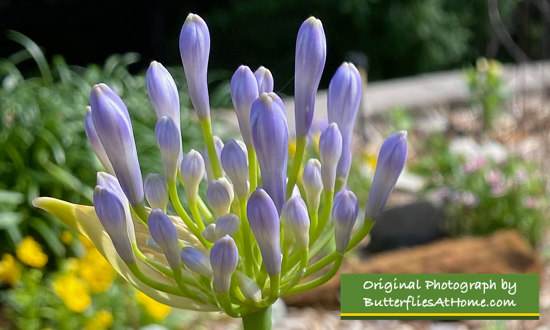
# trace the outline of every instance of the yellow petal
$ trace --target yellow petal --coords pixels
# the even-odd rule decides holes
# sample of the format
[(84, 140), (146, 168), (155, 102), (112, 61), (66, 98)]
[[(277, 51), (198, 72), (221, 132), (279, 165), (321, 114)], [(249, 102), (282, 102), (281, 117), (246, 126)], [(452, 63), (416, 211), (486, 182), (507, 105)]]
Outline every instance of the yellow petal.
[[(174, 295), (158, 291), (146, 285), (134, 276), (123, 261), (118, 255), (108, 235), (104, 230), (92, 206), (78, 205), (52, 198), (46, 197), (40, 197), (33, 200), (33, 205), (46, 211), (59, 219), (92, 241), (96, 247), (107, 260), (124, 279), (152, 298), (167, 305), (179, 308), (202, 311), (213, 311), (218, 309), (211, 306), (205, 305), (184, 297)], [(175, 282), (172, 279), (165, 276), (141, 260), (137, 259), (138, 266), (145, 275), (152, 279), (169, 285), (176, 286)], [(134, 219), (134, 223), (138, 245), (145, 250), (145, 239), (149, 235), (146, 227), (138, 220)], [(181, 219), (172, 217), (180, 234), (180, 238), (194, 245), (198, 244), (196, 238), (189, 234), (188, 230), (181, 225)]]

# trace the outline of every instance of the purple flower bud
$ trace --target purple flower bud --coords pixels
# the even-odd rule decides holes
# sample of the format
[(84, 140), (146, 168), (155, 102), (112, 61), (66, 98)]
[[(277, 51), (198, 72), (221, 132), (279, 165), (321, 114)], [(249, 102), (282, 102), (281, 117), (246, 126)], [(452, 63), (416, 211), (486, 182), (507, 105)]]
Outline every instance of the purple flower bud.
[(232, 213), (228, 213), (220, 217), (216, 222), (216, 227), (215, 227), (218, 238), (227, 235), (233, 236), (238, 230), (240, 224), (240, 220), (238, 216)]
[(89, 143), (97, 157), (107, 172), (114, 175), (114, 171), (108, 157), (96, 131), (94, 126), (91, 114), (91, 107), (87, 106), (85, 111), (87, 111), (85, 119), (85, 130)]
[(407, 155), (407, 131), (400, 131), (391, 135), (383, 144), (378, 157), (377, 164), (368, 200), (366, 211), (366, 215), (374, 218), (380, 214), (384, 207), (404, 167)]
[(116, 194), (108, 189), (98, 186), (94, 189), (93, 202), (96, 213), (105, 230), (111, 239), (114, 246), (121, 259), (126, 263), (131, 263), (135, 262), (135, 258), (127, 228), (127, 215), (122, 201), (118, 198)]
[(210, 117), (210, 110), (207, 79), (207, 71), (210, 48), (210, 37), (208, 27), (202, 18), (192, 13), (187, 16), (180, 33), (179, 43), (180, 53), (188, 85), (190, 98), (197, 114), (200, 120), (206, 119)]
[(351, 166), (351, 143), (354, 126), (362, 94), (361, 76), (358, 70), (352, 63), (344, 62), (338, 69), (330, 82), (328, 92), (328, 105), (327, 110), (329, 122), (333, 122), (337, 123), (342, 135), (342, 155), (339, 162), (337, 172), (337, 177), (346, 180)]
[(284, 108), (280, 99), (275, 93), (264, 93), (252, 104), (251, 115), (251, 121), (252, 137), (258, 158), (258, 162), (261, 170), (262, 184), (264, 188), (274, 201), (278, 211), (280, 211), (285, 200), (288, 148), (288, 131)]
[(167, 184), (165, 178), (159, 174), (154, 173), (148, 175), (145, 180), (144, 188), (145, 192), (145, 196), (151, 208), (165, 210), (167, 206), (169, 199), (169, 194)]
[(162, 249), (160, 247), (154, 240), (151, 236), (148, 236), (146, 240), (145, 245), (149, 248), (157, 252), (162, 253), (163, 253)]
[(170, 266), (174, 270), (179, 269), (180, 265), (180, 252), (178, 244), (178, 236), (177, 231), (173, 223), (167, 215), (161, 209), (153, 209), (149, 215), (148, 222), (149, 230), (153, 239), (162, 250)]
[(168, 182), (175, 182), (177, 174), (179, 156), (182, 148), (181, 137), (180, 131), (171, 117), (163, 116), (157, 123), (155, 129), (155, 133), (158, 145), (161, 152), (163, 167)]
[(180, 171), (184, 187), (187, 200), (193, 200), (197, 198), (198, 194), (199, 185), (204, 176), (205, 168), (205, 164), (203, 158), (200, 153), (193, 149), (183, 157), (180, 167)]
[(321, 163), (316, 159), (309, 159), (304, 168), (302, 175), (302, 183), (304, 190), (306, 194), (306, 200), (308, 205), (311, 210), (317, 211), (319, 207), (321, 194), (323, 189), (323, 184), (321, 170)]
[(357, 198), (353, 192), (345, 189), (335, 195), (332, 212), (332, 219), (334, 223), (335, 235), (336, 251), (343, 254), (346, 250), (350, 240), (352, 230), (358, 214), (358, 203)]
[(253, 102), (258, 96), (258, 88), (255, 76), (254, 75), (248, 66), (241, 65), (235, 72), (232, 77), (230, 87), (232, 101), (236, 112), (240, 130), (243, 138), (245, 142), (248, 146), (252, 146), (252, 141), (250, 125), (250, 110)]
[(224, 170), (230, 179), (234, 187), (235, 192), (238, 198), (241, 199), (248, 197), (249, 187), (248, 188), (249, 171), (247, 161), (247, 157), (239, 144), (234, 140), (230, 140), (224, 147), (221, 154), (221, 162)]
[(230, 209), (233, 198), (233, 190), (230, 183), (224, 178), (219, 178), (221, 179), (210, 181), (206, 193), (206, 199), (208, 204), (214, 211), (218, 217), (220, 217), (228, 213)]
[(208, 241), (213, 243), (219, 238), (216, 231), (216, 224), (210, 224), (206, 226), (202, 233), (202, 236)]
[(180, 127), (180, 107), (178, 91), (174, 80), (166, 68), (160, 63), (156, 61), (152, 61), (145, 75), (147, 91), (148, 93), (158, 118), (161, 119), (164, 115), (172, 118), (179, 130)]
[(273, 92), (274, 86), (274, 82), (273, 77), (269, 69), (265, 68), (264, 66), (260, 66), (254, 73), (256, 80), (259, 94), (264, 93), (268, 93)]
[(306, 205), (302, 198), (298, 196), (294, 196), (287, 200), (282, 210), (280, 219), (285, 229), (285, 235), (288, 234), (290, 239), (295, 241), (297, 249), (304, 249), (309, 247), (309, 233), (310, 221)]
[(239, 285), (239, 287), (246, 298), (251, 300), (255, 302), (259, 302), (262, 298), (262, 294), (260, 289), (256, 282), (241, 272), (236, 270), (236, 275)]
[(131, 205), (136, 206), (143, 205), (144, 201), (143, 182), (137, 155), (132, 128), (128, 112), (126, 107), (118, 95), (111, 90), (106, 84), (98, 84), (93, 87), (90, 97), (91, 113), (94, 126), (121, 186)]
[(313, 117), (316, 94), (325, 64), (326, 56), (326, 39), (321, 21), (313, 17), (309, 17), (301, 26), (298, 32), (296, 44), (295, 67), (295, 110), (296, 132), (297, 137), (305, 137), (309, 132)]
[(239, 256), (237, 247), (234, 241), (230, 236), (226, 235), (218, 240), (211, 249), (210, 256), (210, 262), (212, 269), (213, 282), (215, 290), (220, 293), (229, 293), (232, 275), (238, 265)]
[(96, 177), (97, 179), (96, 184), (102, 188), (105, 188), (116, 194), (123, 203), (124, 204), (128, 204), (128, 200), (124, 194), (119, 182), (117, 178), (114, 176), (105, 172), (98, 172)]
[(342, 150), (342, 137), (337, 124), (332, 122), (325, 131), (321, 135), (319, 142), (319, 150), (322, 166), (321, 171), (324, 189), (328, 191), (333, 191), (335, 182), (337, 166), (341, 156)]
[(204, 276), (209, 277), (212, 275), (212, 270), (209, 259), (200, 251), (195, 248), (189, 246), (182, 248), (181, 253), (181, 258), (186, 267), (192, 271)]
[(275, 205), (269, 195), (262, 188), (257, 188), (251, 195), (248, 201), (247, 210), (248, 220), (253, 233), (260, 248), (261, 253), (266, 270), (269, 275), (276, 275), (280, 273), (281, 269), (280, 233), (279, 226), (279, 217)]
[[(203, 152), (203, 158), (205, 163), (205, 167), (208, 181), (211, 181), (216, 179), (215, 175), (214, 175), (212, 167), (206, 147), (204, 147)], [(213, 138), (217, 156), (218, 159), (222, 158), (221, 157), (221, 153), (224, 147), (224, 143), (223, 142), (218, 136), (214, 136)], [(223, 177), (224, 173), (222, 173)]]

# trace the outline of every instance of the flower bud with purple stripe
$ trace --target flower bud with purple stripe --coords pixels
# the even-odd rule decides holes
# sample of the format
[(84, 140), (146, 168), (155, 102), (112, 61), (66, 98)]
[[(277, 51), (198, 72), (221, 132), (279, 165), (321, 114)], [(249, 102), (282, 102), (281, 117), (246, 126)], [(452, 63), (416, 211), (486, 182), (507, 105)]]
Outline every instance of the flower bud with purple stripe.
[(362, 94), (361, 76), (358, 70), (352, 63), (345, 62), (338, 68), (329, 85), (327, 100), (328, 121), (337, 123), (342, 135), (342, 155), (338, 164), (337, 177), (346, 180), (351, 166), (351, 145), (354, 126)]
[(247, 156), (236, 140), (230, 140), (224, 147), (221, 154), (221, 162), (224, 170), (232, 182), (236, 194), (239, 199), (247, 198), (249, 190), (248, 182), (249, 176), (249, 171), (247, 161)]
[(285, 236), (288, 234), (290, 239), (295, 241), (296, 247), (301, 250), (309, 247), (309, 233), (310, 221), (306, 205), (302, 198), (298, 196), (295, 196), (288, 199), (282, 210), (280, 220), (284, 226)]
[(238, 230), (240, 225), (240, 220), (238, 216), (232, 213), (229, 213), (222, 216), (216, 221), (216, 225), (215, 229), (218, 238), (227, 235), (233, 236)]
[(212, 224), (207, 225), (203, 231), (202, 234), (205, 239), (210, 242), (213, 243), (219, 238), (217, 235), (216, 228), (216, 224), (212, 223)]
[(267, 93), (273, 92), (274, 86), (274, 80), (272, 74), (269, 69), (265, 68), (264, 66), (260, 66), (254, 73), (256, 80), (259, 94), (266, 92)]
[(309, 208), (316, 212), (319, 207), (321, 194), (323, 189), (323, 184), (321, 170), (321, 163), (317, 159), (309, 159), (304, 168), (302, 175), (302, 183), (306, 196), (306, 200)]
[(132, 206), (142, 206), (144, 202), (143, 182), (139, 164), (137, 154), (132, 127), (127, 109), (119, 96), (115, 93), (105, 84), (96, 84), (92, 89), (90, 97), (91, 113), (94, 126), (113, 168), (121, 187)]
[(334, 223), (335, 235), (336, 251), (342, 254), (345, 252), (349, 243), (353, 227), (356, 221), (358, 213), (358, 203), (357, 198), (353, 192), (345, 189), (336, 194), (334, 199), (332, 213), (332, 219)]
[(391, 192), (395, 186), (400, 175), (404, 167), (407, 155), (407, 131), (400, 131), (391, 135), (382, 145), (378, 158), (375, 172), (368, 200), (366, 211), (366, 215), (373, 218), (379, 215), (383, 209), (388, 199)]
[(166, 210), (167, 205), (169, 200), (169, 194), (167, 184), (165, 178), (161, 175), (156, 173), (152, 173), (146, 177), (144, 186), (145, 192), (145, 196), (149, 204), (152, 209), (157, 209)]
[(191, 201), (196, 199), (198, 195), (198, 191), (200, 183), (203, 178), (205, 170), (205, 164), (202, 156), (198, 151), (191, 149), (183, 158), (180, 167), (180, 171), (182, 179), (187, 200)]
[(178, 270), (180, 267), (180, 252), (178, 244), (178, 236), (177, 231), (173, 223), (167, 215), (161, 209), (153, 209), (149, 215), (148, 222), (149, 230), (153, 239), (162, 250), (170, 266), (174, 270)]
[(233, 198), (233, 190), (230, 183), (224, 178), (219, 178), (221, 179), (210, 181), (206, 193), (206, 199), (208, 204), (214, 211), (218, 217), (220, 217), (228, 213), (230, 209)]
[(241, 65), (234, 73), (231, 80), (230, 87), (232, 101), (236, 112), (240, 130), (245, 143), (250, 147), (252, 146), (252, 141), (250, 125), (250, 110), (253, 102), (258, 96), (258, 88), (255, 76), (254, 75), (248, 66)]
[(95, 129), (92, 118), (91, 113), (91, 107), (87, 105), (86, 109), (87, 113), (85, 119), (85, 130), (89, 143), (97, 157), (107, 172), (113, 175), (115, 174), (110, 161), (100, 140)]
[(309, 132), (313, 117), (316, 94), (325, 64), (326, 56), (326, 39), (321, 21), (313, 17), (309, 17), (301, 26), (298, 32), (296, 44), (295, 67), (295, 110), (296, 132), (296, 137), (305, 137)]
[(218, 239), (211, 249), (210, 256), (210, 262), (212, 270), (213, 283), (216, 291), (223, 294), (229, 293), (231, 282), (231, 277), (237, 266), (239, 258), (238, 249), (233, 239), (228, 235)]
[(322, 166), (321, 169), (322, 178), (324, 189), (328, 191), (333, 191), (335, 183), (337, 166), (341, 156), (342, 150), (342, 137), (339, 129), (337, 123), (331, 123), (325, 131), (321, 135), (319, 142), (319, 152)]
[(135, 262), (135, 257), (128, 232), (128, 227), (127, 216), (123, 203), (118, 197), (116, 193), (100, 186), (95, 186), (93, 198), (94, 208), (99, 219), (105, 230), (109, 236), (117, 252), (123, 261), (128, 264)]
[(192, 271), (204, 276), (209, 277), (212, 275), (212, 270), (209, 259), (200, 251), (195, 248), (189, 246), (182, 248), (181, 253), (181, 258), (185, 266)]
[(264, 265), (269, 275), (276, 275), (280, 273), (281, 269), (280, 231), (279, 216), (275, 205), (269, 195), (262, 188), (257, 188), (251, 195), (248, 201), (247, 208), (247, 215), (250, 226), (260, 249)]
[[(203, 152), (203, 159), (204, 159), (207, 178), (208, 182), (216, 179), (215, 175), (214, 175), (212, 167), (206, 147), (204, 147)], [(222, 158), (221, 157), (221, 153), (224, 147), (224, 143), (223, 142), (218, 136), (214, 136), (213, 138), (217, 156), (218, 159)], [(222, 170), (222, 172), (222, 177), (224, 174)]]
[(180, 107), (179, 96), (177, 88), (173, 78), (165, 67), (160, 63), (156, 61), (152, 61), (145, 75), (147, 92), (157, 115), (157, 119), (161, 119), (164, 115), (172, 118), (179, 130), (180, 127)]
[(177, 171), (179, 164), (178, 164), (180, 152), (182, 148), (181, 137), (180, 131), (171, 117), (163, 116), (157, 123), (155, 129), (155, 133), (158, 145), (161, 152), (163, 166), (167, 181), (172, 183), (176, 181)]
[(264, 93), (252, 104), (251, 115), (251, 123), (253, 143), (256, 151), (261, 172), (262, 182), (263, 187), (272, 198), (279, 212), (284, 204), (287, 176), (288, 140), (288, 131), (284, 108), (280, 99), (275, 93)]
[(207, 71), (210, 48), (210, 37), (208, 28), (205, 22), (200, 16), (191, 13), (187, 17), (182, 27), (179, 39), (179, 43), (180, 53), (189, 90), (189, 95), (199, 119), (202, 120), (210, 118), (210, 110), (207, 79)]

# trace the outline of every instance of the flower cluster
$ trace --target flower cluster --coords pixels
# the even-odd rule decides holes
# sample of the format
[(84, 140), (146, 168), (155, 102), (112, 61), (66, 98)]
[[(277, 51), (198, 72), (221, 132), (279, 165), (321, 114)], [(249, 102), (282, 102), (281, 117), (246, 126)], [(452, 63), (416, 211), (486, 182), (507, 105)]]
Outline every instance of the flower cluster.
[[(321, 21), (312, 17), (306, 20), (298, 30), (295, 65), (295, 97), (296, 147), (289, 167), (289, 135), (284, 104), (273, 90), (273, 77), (268, 69), (261, 67), (254, 72), (245, 65), (238, 67), (231, 80), (231, 95), (243, 141), (231, 140), (224, 143), (212, 133), (207, 77), (210, 38), (207, 25), (198, 15), (190, 14), (183, 25), (180, 36), (180, 51), (191, 101), (200, 122), (206, 145), (204, 152), (183, 150), (180, 128), (180, 106), (176, 84), (167, 69), (157, 62), (152, 62), (146, 74), (147, 91), (158, 118), (155, 134), (162, 158), (163, 174), (149, 174), (143, 182), (128, 109), (122, 100), (109, 86), (102, 84), (93, 86), (85, 122), (89, 142), (107, 172), (98, 172), (92, 207), (80, 206), (49, 198), (37, 198), (34, 204), (58, 217), (92, 240), (99, 250), (124, 278), (155, 300), (176, 307), (204, 311), (221, 310), (234, 317), (245, 317), (270, 306), (281, 296), (300, 292), (324, 283), (336, 273), (346, 252), (362, 240), (373, 225), (373, 218), (381, 212), (404, 166), (407, 152), (406, 132), (400, 131), (389, 137), (381, 147), (363, 224), (355, 227), (358, 212), (358, 199), (346, 186), (351, 160), (351, 145), (353, 129), (362, 91), (360, 74), (352, 63), (343, 63), (333, 76), (328, 89), (328, 125), (320, 135), (318, 145), (319, 159), (312, 158), (303, 163), (304, 149), (311, 129), (317, 90), (326, 59), (326, 41)], [(336, 249), (317, 262), (313, 261), (332, 239)], [(199, 188), (206, 176), (207, 182), (206, 196), (200, 196)], [(304, 281), (331, 264), (330, 271)], [(181, 183), (186, 203), (180, 202)], [(172, 207), (177, 215), (170, 215)]]

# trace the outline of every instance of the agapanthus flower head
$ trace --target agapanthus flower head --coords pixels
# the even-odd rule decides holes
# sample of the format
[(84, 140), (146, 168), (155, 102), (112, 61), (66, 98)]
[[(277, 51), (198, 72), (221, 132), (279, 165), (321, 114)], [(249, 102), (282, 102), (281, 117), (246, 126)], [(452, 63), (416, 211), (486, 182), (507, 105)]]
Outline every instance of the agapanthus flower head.
[(274, 80), (272, 74), (270, 70), (263, 66), (260, 66), (254, 73), (254, 74), (257, 84), (259, 94), (266, 92), (265, 93), (273, 92), (274, 86)]

